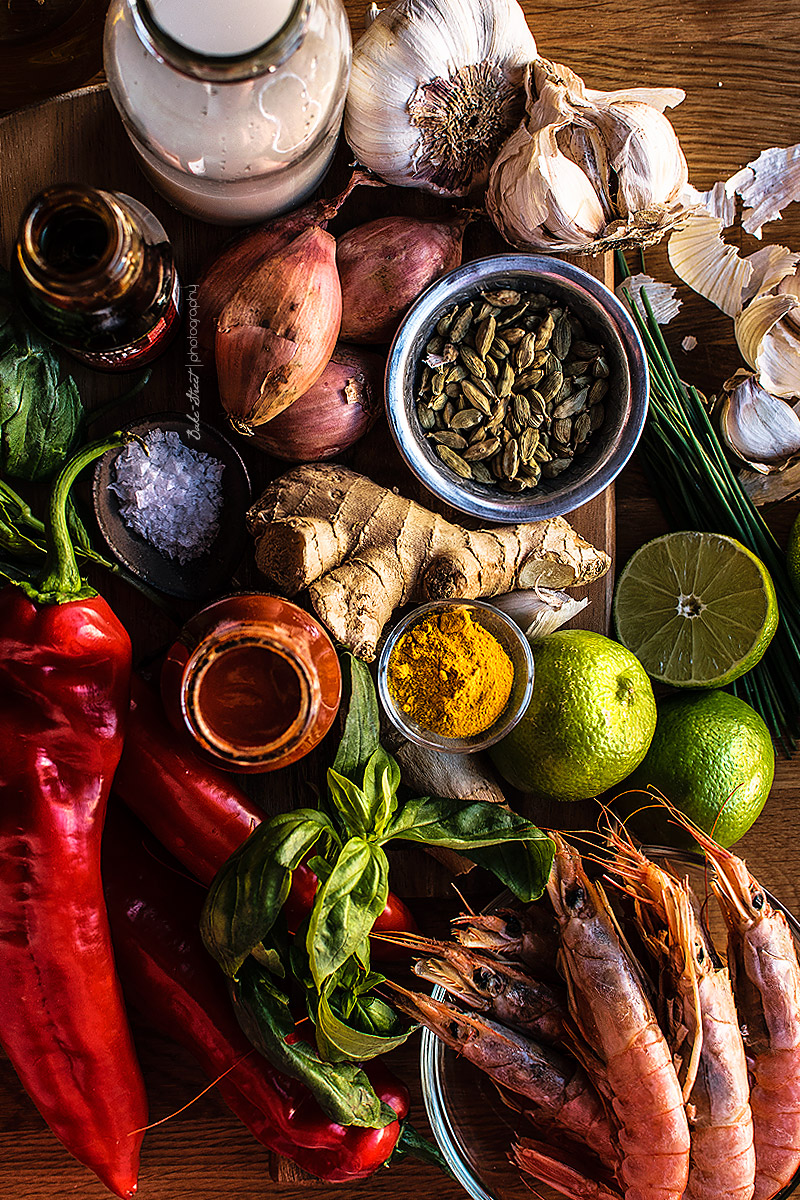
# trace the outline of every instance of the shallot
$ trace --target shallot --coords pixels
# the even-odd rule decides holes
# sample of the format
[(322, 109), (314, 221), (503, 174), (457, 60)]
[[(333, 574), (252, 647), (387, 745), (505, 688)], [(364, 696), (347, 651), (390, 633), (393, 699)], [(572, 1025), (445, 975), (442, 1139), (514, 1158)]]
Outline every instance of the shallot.
[(343, 293), (342, 338), (359, 343), (378, 343), (390, 341), (405, 313), (419, 294), (440, 276), (460, 264), (464, 231), (473, 214), (463, 213), (448, 221), (435, 221), (396, 216), (377, 219), (357, 227), (338, 239), (337, 262)]
[(251, 270), (223, 310), (216, 325), (215, 350), (220, 398), (235, 431), (252, 436), (253, 427), (270, 420), (304, 394), (318, 379), (331, 357), (339, 332), (343, 299), (336, 265), (336, 242), (319, 226), (312, 226)]
[(353, 190), (359, 186), (385, 186), (381, 181), (360, 170), (355, 170), (343, 191), (330, 200), (317, 200), (291, 212), (286, 213), (244, 233), (226, 246), (207, 268), (199, 280), (196, 293), (198, 350), (204, 362), (213, 363), (214, 343), (217, 321), (224, 308), (253, 269), (264, 259), (282, 249), (307, 229), (315, 225), (325, 228), (337, 214)]
[(309, 462), (332, 458), (350, 447), (373, 426), (381, 411), (383, 404), (383, 378), (385, 363), (384, 357), (339, 343), (316, 383), (286, 410), (254, 431), (254, 443), (275, 457), (298, 462)]

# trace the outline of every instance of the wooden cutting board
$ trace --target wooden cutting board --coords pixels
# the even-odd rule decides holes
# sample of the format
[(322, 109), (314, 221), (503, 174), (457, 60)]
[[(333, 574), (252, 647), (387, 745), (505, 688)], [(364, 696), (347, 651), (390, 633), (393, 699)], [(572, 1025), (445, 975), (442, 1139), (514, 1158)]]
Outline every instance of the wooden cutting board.
[[(141, 173), (104, 84), (64, 95), (0, 119), (0, 160), (4, 182), (0, 196), (0, 264), (8, 266), (21, 211), (36, 192), (56, 182), (77, 181), (130, 193), (153, 210), (171, 238), (184, 288), (192, 286), (203, 267), (234, 232), (183, 217), (154, 192)], [(261, 1197), (267, 1176), (267, 1155), (211, 1092), (186, 1112), (150, 1132), (145, 1142), (140, 1190), (143, 1197), (171, 1200), (237, 1196), (240, 1200)], [(36, 1196), (38, 1200), (75, 1196), (88, 1200), (107, 1196), (102, 1187), (57, 1145), (19, 1086), (7, 1060), (0, 1060), (0, 1196)], [(207, 1084), (185, 1054), (150, 1030), (145, 1017), (135, 1017), (137, 1042), (151, 1100), (151, 1121), (169, 1116), (198, 1095)], [(99, 575), (94, 581), (128, 626), (137, 662), (147, 669), (176, 636), (178, 625), (118, 581)], [(392, 854), (393, 889), (411, 900), (423, 925), (453, 906), (452, 874), (416, 848)], [(332, 753), (330, 737), (320, 750), (290, 769), (247, 780), (246, 786), (267, 811), (281, 811), (313, 800), (312, 788), (322, 786)], [(383, 420), (343, 461), (460, 521), (421, 486), (402, 463)], [(188, 359), (185, 331), (154, 365), (152, 382), (130, 411), (113, 416), (115, 425), (152, 412), (187, 410)], [(333, 232), (386, 213), (433, 217), (453, 210), (445, 202), (407, 189), (359, 189), (348, 203)], [(585, 538), (614, 555), (614, 496), (612, 487), (568, 518)], [(89, 409), (126, 389), (124, 377), (99, 376), (69, 363)], [(608, 630), (613, 574), (587, 589), (591, 602), (577, 623), (604, 632)], [(416, 1122), (424, 1125), (418, 1087), (417, 1040), (394, 1056), (400, 1074), (412, 1087)], [(254, 452), (239, 439), (254, 485), (254, 493), (287, 466)], [(478, 257), (502, 246), (489, 226), (472, 226), (465, 241), (465, 257)], [(214, 383), (207, 368), (200, 378), (200, 416), (224, 426)], [(322, 188), (325, 195), (334, 195), (347, 179), (349, 155), (342, 150)], [(430, 1171), (409, 1162), (402, 1167), (402, 1186), (410, 1192), (435, 1178)], [(226, 590), (243, 586), (267, 590), (248, 557)], [(359, 1185), (357, 1194), (365, 1200), (375, 1200), (387, 1185), (378, 1178)], [(580, 263), (606, 281), (610, 263), (603, 259)], [(462, 1193), (438, 1175), (435, 1183), (444, 1200)], [(186, 619), (197, 605), (175, 605), (177, 621)], [(440, 905), (422, 908), (421, 900), (438, 896)], [(281, 1195), (295, 1196), (295, 1187), (284, 1183)], [(92, 431), (98, 435), (113, 427), (108, 421)]]

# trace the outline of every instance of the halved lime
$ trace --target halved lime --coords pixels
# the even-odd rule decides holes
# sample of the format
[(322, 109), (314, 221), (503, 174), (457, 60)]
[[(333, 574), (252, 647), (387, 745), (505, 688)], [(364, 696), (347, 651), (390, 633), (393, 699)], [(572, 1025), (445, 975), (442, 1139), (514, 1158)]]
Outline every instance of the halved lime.
[(618, 580), (614, 604), (614, 616), (618, 640), (635, 654), (652, 678), (676, 687), (705, 688), (725, 686), (752, 668), (761, 659), (778, 625), (778, 607), (773, 583), (762, 561), (736, 539), (718, 534), (687, 531), (668, 534), (647, 543), (634, 553)]

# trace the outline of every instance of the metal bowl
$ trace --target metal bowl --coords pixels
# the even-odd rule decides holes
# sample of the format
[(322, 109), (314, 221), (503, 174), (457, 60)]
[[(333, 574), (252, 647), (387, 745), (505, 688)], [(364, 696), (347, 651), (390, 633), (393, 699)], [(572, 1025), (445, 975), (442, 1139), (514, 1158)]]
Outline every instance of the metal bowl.
[[(532, 694), (534, 678), (534, 662), (530, 644), (518, 625), (498, 609), (487, 603), (475, 600), (444, 600), (430, 602), (414, 609), (399, 621), (390, 632), (381, 651), (378, 668), (378, 691), (382, 705), (392, 723), (409, 740), (434, 750), (452, 754), (473, 753), (493, 745), (513, 729), (526, 711)], [(396, 702), (388, 682), (388, 667), (393, 650), (404, 633), (418, 625), (430, 614), (456, 608), (467, 609), (474, 620), (496, 638), (511, 660), (514, 670), (511, 693), (503, 711), (493, 724), (483, 732), (466, 737), (445, 737), (420, 725), (409, 717)]]
[[(433, 1033), (423, 1027), (420, 1051), (420, 1068), (423, 1098), (429, 1122), (446, 1162), (458, 1181), (473, 1200), (530, 1200), (531, 1190), (509, 1158), (509, 1151), (519, 1136), (539, 1136), (523, 1117), (505, 1104), (488, 1076), (444, 1045)], [(707, 887), (705, 856), (699, 853), (656, 846), (646, 846), (642, 849), (656, 863), (671, 862), (681, 875), (686, 876), (699, 896), (705, 896)], [(704, 911), (718, 949), (725, 949), (726, 933), (717, 905), (712, 903)], [(774, 895), (763, 889), (773, 909), (783, 912), (800, 954), (800, 923)], [(519, 904), (510, 892), (504, 892), (488, 908), (512, 907)], [(774, 1199), (785, 1200), (800, 1182), (800, 1171), (789, 1184)], [(536, 1194), (555, 1200), (557, 1194), (544, 1185), (537, 1185)], [(448, 999), (443, 988), (436, 986), (431, 993), (436, 1000)]]
[[(469, 262), (439, 279), (419, 297), (402, 323), (391, 346), (386, 373), (386, 402), (389, 425), (400, 453), (419, 480), (437, 496), (459, 511), (490, 522), (525, 522), (566, 514), (595, 497), (612, 482), (633, 452), (646, 419), (650, 380), (643, 344), (627, 310), (610, 290), (588, 273), (570, 263), (550, 257), (511, 253)], [(478, 296), (481, 291), (509, 287), (538, 291), (563, 302), (607, 350), (610, 370), (604, 425), (594, 432), (585, 453), (553, 480), (543, 479), (534, 489), (518, 494), (507, 494), (492, 486), (462, 479), (442, 463), (420, 427), (414, 407), (423, 352), (439, 318), (455, 304)]]

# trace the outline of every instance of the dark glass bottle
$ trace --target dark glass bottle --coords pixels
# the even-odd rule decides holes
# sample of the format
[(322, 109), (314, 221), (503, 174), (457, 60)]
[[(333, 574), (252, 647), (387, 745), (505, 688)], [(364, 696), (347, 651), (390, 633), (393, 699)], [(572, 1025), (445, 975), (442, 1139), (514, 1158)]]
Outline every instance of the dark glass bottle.
[(178, 330), (180, 318), (180, 288), (171, 247), (163, 227), (146, 207), (125, 194), (67, 183), (46, 189), (32, 200), (22, 217), (11, 270), (20, 304), (33, 324), (45, 335), (94, 369), (114, 371), (140, 368), (162, 352)]

